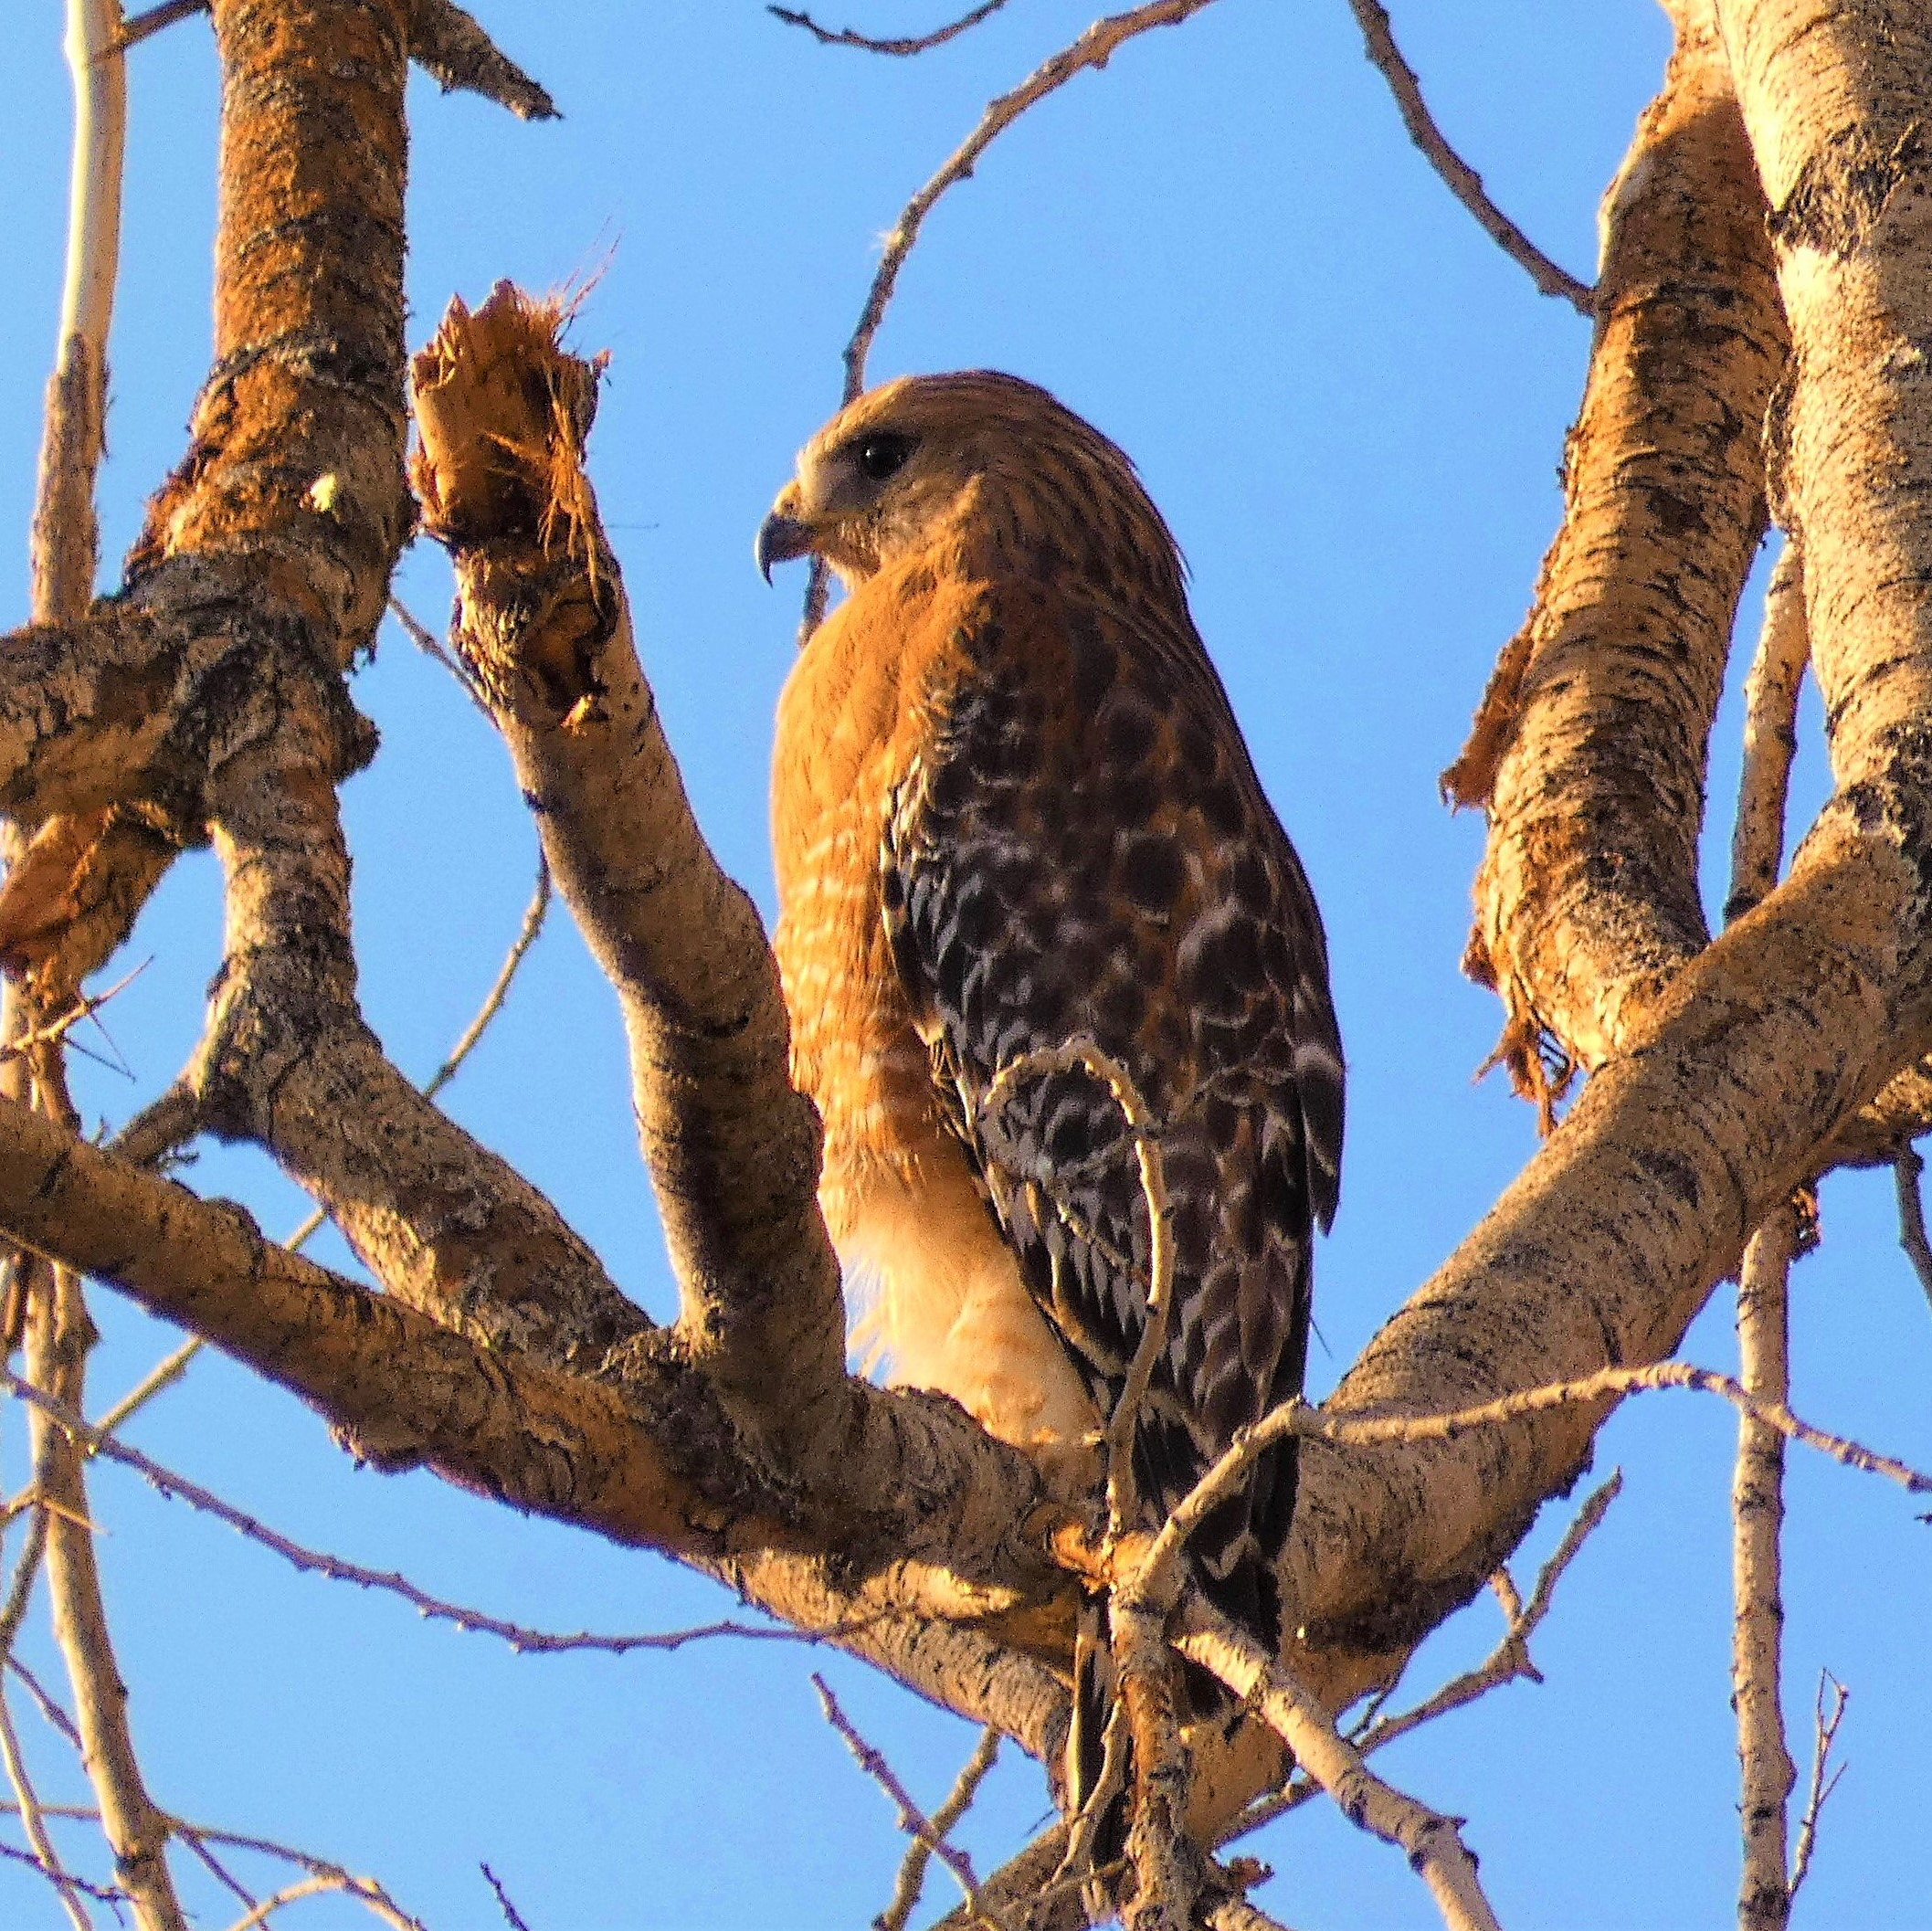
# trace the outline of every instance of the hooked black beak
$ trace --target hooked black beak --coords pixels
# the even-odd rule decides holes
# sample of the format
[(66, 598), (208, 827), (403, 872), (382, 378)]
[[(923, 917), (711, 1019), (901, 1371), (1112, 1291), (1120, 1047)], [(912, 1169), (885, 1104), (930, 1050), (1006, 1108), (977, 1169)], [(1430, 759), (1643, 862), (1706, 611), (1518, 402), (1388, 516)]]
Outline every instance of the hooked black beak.
[(763, 577), (769, 585), (773, 565), (807, 554), (813, 547), (812, 532), (808, 524), (775, 511), (765, 519), (758, 531), (755, 545), (755, 558)]

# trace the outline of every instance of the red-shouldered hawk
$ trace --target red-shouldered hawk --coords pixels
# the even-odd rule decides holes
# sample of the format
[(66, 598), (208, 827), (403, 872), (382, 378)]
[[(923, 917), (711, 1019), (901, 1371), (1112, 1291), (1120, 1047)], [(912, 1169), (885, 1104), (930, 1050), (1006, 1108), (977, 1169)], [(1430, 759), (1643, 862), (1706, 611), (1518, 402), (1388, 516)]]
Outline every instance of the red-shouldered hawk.
[[(1319, 914), (1299, 861), (1268, 802), (1188, 609), (1180, 553), (1123, 452), (1041, 389), (1005, 375), (977, 372), (893, 381), (851, 403), (808, 444), (756, 540), (759, 565), (816, 552), (851, 591), (807, 644), (780, 701), (773, 815), (781, 910), (776, 943), (792, 1020), (795, 1076), (825, 1121), (822, 1204), (849, 1274), (873, 1278), (872, 1329), (900, 1382), (950, 1392), (996, 1434), (1039, 1451), (1076, 1442), (1111, 1411), (1147, 1321), (1151, 1226), (1123, 1111), (1100, 1079), (1079, 1068), (1011, 1079), (987, 1106), (1000, 1071), (1042, 1049), (1087, 1041), (1124, 1067), (1158, 1123), (1177, 1272), (1169, 1335), (1136, 1427), (1137, 1479), (1165, 1514), (1244, 1427), (1302, 1387), (1309, 1331), (1312, 1231), (1333, 1219), (1343, 1134), (1344, 1071)], [(1293, 1507), (1292, 1440), (1195, 1535), (1194, 1558), (1209, 1596), (1274, 1643), (1279, 1612), (1272, 1568)]]

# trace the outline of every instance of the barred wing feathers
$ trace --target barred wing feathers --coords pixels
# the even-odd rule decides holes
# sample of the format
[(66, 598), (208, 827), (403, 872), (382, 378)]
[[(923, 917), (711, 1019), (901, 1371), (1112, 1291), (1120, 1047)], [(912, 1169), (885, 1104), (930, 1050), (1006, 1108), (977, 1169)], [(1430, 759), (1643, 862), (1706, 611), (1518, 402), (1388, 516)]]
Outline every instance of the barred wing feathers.
[[(1017, 1077), (989, 1106), (994, 1081), (1035, 1050), (1085, 1039), (1124, 1067), (1157, 1121), (1174, 1245), (1177, 1289), (1167, 1339), (1138, 1420), (1135, 1451), (1141, 1490), (1165, 1514), (1243, 1428), (1302, 1386), (1309, 1332), (1312, 1231), (1335, 1213), (1343, 1128), (1343, 1068), (1319, 914), (1295, 854), (1264, 797), (1221, 687), (1184, 611), (1146, 606), (1041, 570), (985, 586), (931, 665), (921, 752), (892, 802), (882, 860), (882, 896), (893, 957), (940, 1085), (1024, 1277), (1103, 1413), (1111, 1412), (1148, 1321), (1150, 1228), (1134, 1147), (1108, 1088), (1082, 1069)], [(1205, 1584), (1230, 1612), (1272, 1637), (1278, 1615), (1271, 1570), (1293, 1512), (1295, 1469), (1289, 1441), (1200, 1530), (1194, 1546)]]

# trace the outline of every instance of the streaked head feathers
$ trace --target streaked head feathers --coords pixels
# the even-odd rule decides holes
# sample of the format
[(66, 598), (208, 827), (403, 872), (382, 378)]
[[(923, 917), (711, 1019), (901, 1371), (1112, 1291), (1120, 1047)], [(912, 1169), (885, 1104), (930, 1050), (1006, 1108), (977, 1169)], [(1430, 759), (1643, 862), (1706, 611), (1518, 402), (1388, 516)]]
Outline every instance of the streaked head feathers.
[(757, 537), (759, 567), (807, 554), (819, 554), (851, 586), (908, 556), (950, 548), (975, 573), (1035, 566), (1098, 581), (1128, 575), (1181, 596), (1185, 567), (1174, 537), (1121, 449), (1042, 388), (1009, 375), (985, 370), (901, 378), (874, 388), (840, 411), (800, 450), (794, 480), (781, 491)]

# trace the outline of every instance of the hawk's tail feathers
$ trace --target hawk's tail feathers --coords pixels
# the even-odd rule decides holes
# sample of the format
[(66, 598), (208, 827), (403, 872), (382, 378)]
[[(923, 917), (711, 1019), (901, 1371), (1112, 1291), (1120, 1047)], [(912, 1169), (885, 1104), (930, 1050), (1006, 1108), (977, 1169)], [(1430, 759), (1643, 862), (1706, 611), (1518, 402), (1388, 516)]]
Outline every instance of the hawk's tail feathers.
[(1120, 1769), (1115, 1789), (1100, 1810), (1089, 1841), (1088, 1863), (1096, 1870), (1117, 1862), (1126, 1852), (1132, 1765), (1131, 1745), (1125, 1723), (1114, 1721), (1119, 1707), (1116, 1673), (1109, 1635), (1105, 1597), (1083, 1599), (1076, 1625), (1072, 1720), (1066, 1753), (1067, 1815), (1071, 1825), (1076, 1823), (1107, 1779), (1108, 1731), (1113, 1726)]

